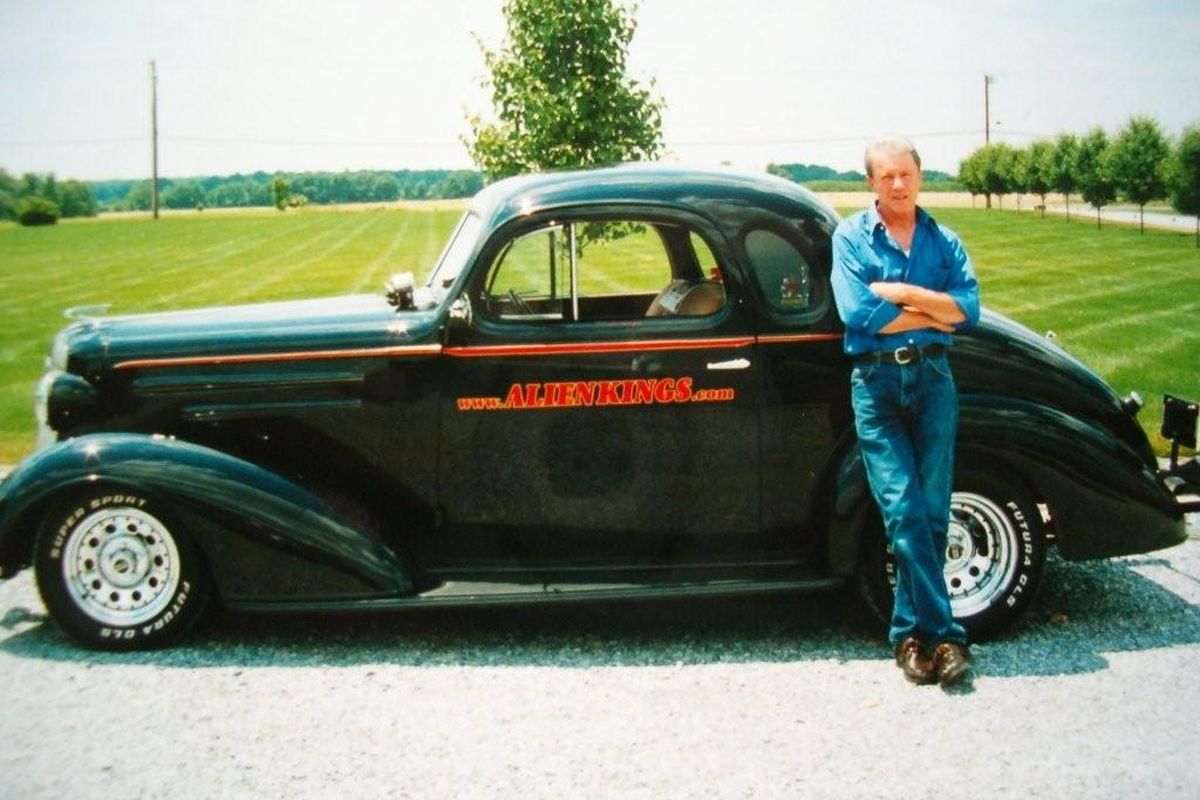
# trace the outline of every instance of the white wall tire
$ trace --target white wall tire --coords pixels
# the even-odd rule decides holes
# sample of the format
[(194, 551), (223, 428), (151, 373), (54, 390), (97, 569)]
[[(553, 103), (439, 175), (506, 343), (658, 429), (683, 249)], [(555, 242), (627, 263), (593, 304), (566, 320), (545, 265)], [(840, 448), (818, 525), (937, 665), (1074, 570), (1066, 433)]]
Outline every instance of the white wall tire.
[(56, 503), (46, 517), (35, 544), (35, 572), (40, 592), (53, 620), (64, 632), (91, 648), (114, 650), (140, 649), (160, 646), (184, 631), (203, 610), (210, 586), (197, 552), (184, 531), (175, 523), (169, 509), (139, 492), (105, 488), (73, 494)]

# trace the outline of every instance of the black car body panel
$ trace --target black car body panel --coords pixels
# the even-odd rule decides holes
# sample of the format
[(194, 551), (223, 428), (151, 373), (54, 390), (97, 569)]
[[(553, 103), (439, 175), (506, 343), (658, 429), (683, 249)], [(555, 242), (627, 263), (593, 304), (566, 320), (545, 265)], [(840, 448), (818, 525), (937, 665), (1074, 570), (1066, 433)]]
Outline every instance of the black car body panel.
[[(79, 485), (141, 490), (170, 504), (200, 548), (222, 601), (233, 606), (358, 606), (531, 597), (608, 596), (660, 591), (695, 593), (829, 585), (852, 574), (860, 560), (873, 509), (855, 445), (840, 324), (828, 286), (833, 212), (805, 189), (774, 179), (650, 166), (514, 178), (478, 194), (425, 285), (398, 310), (381, 296), (359, 296), (136, 316), (82, 318), (59, 335), (40, 391), (47, 445), (0, 485), (0, 563), (6, 575), (30, 563), (33, 539), (52, 500)], [(1086, 558), (1142, 552), (1184, 540), (1182, 513), (1158, 474), (1151, 447), (1126, 405), (1097, 375), (1052, 343), (988, 311), (975, 329), (958, 334), (951, 356), (961, 396), (960, 463), (1008, 473), (1042, 507), (1065, 557)], [(659, 283), (639, 283), (615, 256), (601, 264), (629, 285), (618, 291), (586, 286), (588, 259), (620, 251), (624, 241), (658, 248)], [(718, 305), (700, 312), (662, 311), (697, 285)]]

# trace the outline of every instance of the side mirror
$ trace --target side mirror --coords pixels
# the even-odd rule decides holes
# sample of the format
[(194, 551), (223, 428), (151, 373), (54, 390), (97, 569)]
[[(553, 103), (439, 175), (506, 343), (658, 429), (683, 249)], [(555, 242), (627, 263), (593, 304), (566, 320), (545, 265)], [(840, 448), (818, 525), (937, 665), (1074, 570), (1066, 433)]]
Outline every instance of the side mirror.
[(414, 298), (415, 282), (412, 271), (393, 274), (385, 286), (386, 298), (392, 306), (401, 311), (415, 308)]

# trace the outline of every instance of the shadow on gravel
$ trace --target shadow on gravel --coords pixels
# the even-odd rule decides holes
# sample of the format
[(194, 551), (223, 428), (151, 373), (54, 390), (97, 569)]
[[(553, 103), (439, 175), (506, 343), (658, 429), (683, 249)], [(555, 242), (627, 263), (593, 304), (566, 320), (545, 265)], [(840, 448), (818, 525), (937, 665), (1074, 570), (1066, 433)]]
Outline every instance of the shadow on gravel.
[[(569, 668), (611, 666), (876, 660), (890, 659), (881, 624), (869, 619), (854, 596), (840, 593), (691, 600), (596, 602), (525, 606), (412, 610), (371, 614), (219, 615), (204, 628), (167, 650), (124, 654), (96, 653), (77, 648), (46, 621), (24, 609), (9, 609), (5, 618), (19, 631), (0, 641), (0, 651), (19, 657), (98, 664), (140, 664), (173, 668), (348, 667), (370, 664), (413, 666), (541, 666)], [(1070, 563), (1051, 557), (1042, 589), (1021, 623), (1001, 637), (976, 646), (975, 677), (1050, 676), (1093, 672), (1107, 667), (1105, 653), (1200, 643), (1200, 609), (1136, 573), (1132, 567), (1155, 560)]]

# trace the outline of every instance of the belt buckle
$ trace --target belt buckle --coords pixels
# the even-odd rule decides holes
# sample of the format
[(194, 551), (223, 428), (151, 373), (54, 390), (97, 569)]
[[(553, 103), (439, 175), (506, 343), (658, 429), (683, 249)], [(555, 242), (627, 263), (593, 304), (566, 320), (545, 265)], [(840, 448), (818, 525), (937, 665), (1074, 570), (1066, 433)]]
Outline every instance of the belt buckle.
[(914, 347), (906, 345), (895, 349), (892, 354), (895, 361), (898, 365), (906, 365), (915, 361), (919, 358), (920, 351)]

